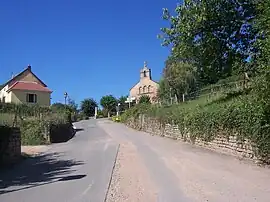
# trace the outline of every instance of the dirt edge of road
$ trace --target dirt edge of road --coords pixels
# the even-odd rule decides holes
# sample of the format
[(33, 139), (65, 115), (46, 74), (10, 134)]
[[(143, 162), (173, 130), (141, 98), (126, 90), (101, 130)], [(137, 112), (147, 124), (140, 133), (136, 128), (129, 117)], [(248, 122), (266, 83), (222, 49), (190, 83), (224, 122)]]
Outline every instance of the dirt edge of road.
[(108, 185), (104, 201), (105, 202), (108, 200), (108, 196), (111, 189), (113, 177), (115, 170), (116, 163), (118, 158), (119, 148), (120, 150), (120, 144), (118, 144), (118, 145), (115, 158), (112, 169), (111, 174)]
[(106, 202), (119, 202), (130, 201), (137, 202), (144, 201), (153, 202), (157, 201), (157, 191), (155, 185), (152, 181), (149, 174), (147, 169), (144, 165), (138, 153), (137, 149), (132, 143), (128, 142), (122, 142), (119, 147), (119, 149), (116, 162), (112, 176), (109, 189), (106, 198)]

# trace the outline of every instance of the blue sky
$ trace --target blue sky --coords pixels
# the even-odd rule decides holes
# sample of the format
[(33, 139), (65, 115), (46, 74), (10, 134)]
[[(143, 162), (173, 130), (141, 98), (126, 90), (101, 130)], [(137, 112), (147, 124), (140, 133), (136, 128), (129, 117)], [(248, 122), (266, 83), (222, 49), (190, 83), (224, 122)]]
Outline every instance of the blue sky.
[(168, 24), (162, 20), (162, 8), (174, 9), (179, 0), (139, 0), (135, 1), (119, 0), (114, 1), (110, 0), (99, 1), (89, 0), (49, 0), (45, 1), (27, 0), (0, 1), (0, 73), (0, 83), (3, 83), (11, 77), (12, 72), (16, 74), (23, 70), (28, 64), (32, 64), (32, 69), (53, 91), (52, 102), (64, 102), (63, 94), (66, 90), (71, 98), (78, 103), (85, 98), (91, 97), (99, 101), (102, 95), (111, 94), (117, 97), (128, 94), (129, 90), (139, 79), (139, 71), (143, 66), (145, 59), (152, 70), (153, 80), (160, 80), (165, 61), (169, 53), (168, 48), (161, 46), (161, 41), (157, 39), (160, 29)]

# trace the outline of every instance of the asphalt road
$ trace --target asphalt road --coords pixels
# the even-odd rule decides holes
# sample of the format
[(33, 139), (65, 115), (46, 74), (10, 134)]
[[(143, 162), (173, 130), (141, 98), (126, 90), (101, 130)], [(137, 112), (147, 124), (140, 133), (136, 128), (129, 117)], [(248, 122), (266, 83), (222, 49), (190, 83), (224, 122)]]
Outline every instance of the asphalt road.
[[(270, 202), (270, 169), (257, 166), (248, 161), (240, 160), (232, 156), (222, 154), (185, 143), (157, 136), (153, 136), (141, 131), (136, 131), (127, 127), (122, 124), (112, 123), (105, 120), (97, 122), (112, 138), (120, 143), (116, 165), (113, 176), (109, 196), (112, 196), (108, 202), (124, 201), (167, 202), (207, 202), (205, 201), (214, 202), (251, 202), (255, 201), (262, 202)], [(132, 185), (132, 189), (125, 188)]]
[(0, 171), (0, 202), (12, 202), (14, 201), (21, 202), (82, 202), (86, 201), (103, 202), (105, 199), (111, 177), (111, 175), (118, 149), (118, 143), (114, 142), (111, 137), (106, 134), (101, 128), (97, 127), (95, 119), (81, 122), (75, 124), (78, 130), (74, 138), (65, 143), (56, 144), (50, 145), (48, 151), (37, 157), (31, 158), (24, 161), (14, 168), (7, 171)]
[(26, 160), (14, 168), (7, 171), (0, 171), (0, 202), (85, 202), (104, 202), (108, 190), (107, 202), (157, 202), (170, 202), (211, 201), (215, 202), (240, 201), (248, 202), (253, 201), (268, 202), (270, 197), (270, 169), (259, 167), (248, 162), (242, 161), (231, 156), (221, 154), (177, 141), (150, 135), (104, 119), (83, 121), (75, 124), (78, 130), (74, 138), (65, 143), (51, 145), (44, 154)]

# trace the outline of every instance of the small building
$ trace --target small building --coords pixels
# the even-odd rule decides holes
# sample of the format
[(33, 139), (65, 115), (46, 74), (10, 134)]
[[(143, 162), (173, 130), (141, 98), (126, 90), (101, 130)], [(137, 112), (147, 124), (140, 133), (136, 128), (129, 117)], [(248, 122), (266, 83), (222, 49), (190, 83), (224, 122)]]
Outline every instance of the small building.
[(157, 92), (159, 84), (156, 82), (152, 80), (151, 73), (151, 69), (149, 69), (146, 62), (144, 62), (144, 66), (140, 71), (140, 81), (130, 89), (130, 97), (138, 103), (139, 100), (142, 95), (146, 95), (150, 97), (151, 103), (156, 102)]
[(51, 101), (51, 95), (52, 91), (48, 88), (46, 84), (33, 73), (29, 64), (28, 67), (23, 71), (14, 77), (13, 77), (3, 85), (3, 87), (0, 92), (0, 102), (8, 103), (23, 104), (21, 103), (28, 104), (36, 104), (44, 106), (49, 106)]

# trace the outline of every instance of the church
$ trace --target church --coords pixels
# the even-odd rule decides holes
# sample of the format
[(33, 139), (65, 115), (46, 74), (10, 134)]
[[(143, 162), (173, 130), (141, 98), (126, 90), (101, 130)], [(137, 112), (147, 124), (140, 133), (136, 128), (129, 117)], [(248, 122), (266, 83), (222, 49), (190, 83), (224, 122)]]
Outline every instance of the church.
[(156, 102), (157, 98), (157, 92), (159, 84), (151, 79), (151, 70), (152, 69), (148, 68), (147, 62), (144, 62), (144, 66), (140, 71), (140, 81), (136, 84), (130, 89), (130, 95), (131, 99), (136, 101), (137, 104), (141, 96), (146, 95), (150, 97), (150, 99), (151, 103), (152, 103)]

